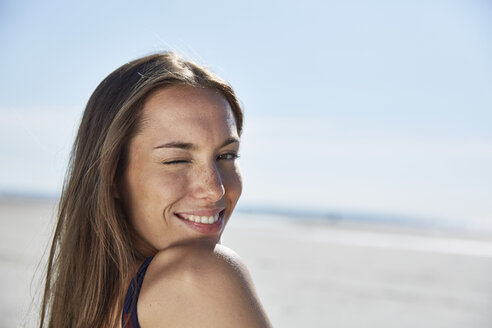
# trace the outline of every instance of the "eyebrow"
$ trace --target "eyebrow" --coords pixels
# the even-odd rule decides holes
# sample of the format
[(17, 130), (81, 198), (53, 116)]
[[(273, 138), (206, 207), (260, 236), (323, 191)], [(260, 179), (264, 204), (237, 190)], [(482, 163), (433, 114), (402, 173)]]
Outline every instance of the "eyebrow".
[[(176, 141), (172, 141), (167, 143), (154, 147), (154, 149), (171, 148), (175, 148), (187, 150), (193, 150), (197, 148), (195, 144), (184, 142)], [(224, 142), (219, 148), (221, 148), (233, 143), (239, 143), (239, 139), (236, 137), (228, 137)]]

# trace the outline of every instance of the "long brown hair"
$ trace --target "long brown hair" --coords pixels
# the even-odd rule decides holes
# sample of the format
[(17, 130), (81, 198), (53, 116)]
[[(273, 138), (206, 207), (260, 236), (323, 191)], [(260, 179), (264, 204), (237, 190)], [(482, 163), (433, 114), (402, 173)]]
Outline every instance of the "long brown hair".
[(235, 117), (239, 135), (241, 133), (243, 118), (241, 108), (233, 90), (227, 83), (204, 68), (182, 58), (174, 53), (167, 52), (143, 57), (121, 66), (100, 83), (88, 101), (73, 147), (58, 210), (58, 219), (49, 255), (40, 319), (40, 327), (60, 328), (73, 327), (113, 327), (117, 325), (120, 304), (126, 290), (126, 284), (137, 261), (157, 252), (139, 238), (131, 227), (122, 207), (114, 197), (116, 182), (125, 168), (129, 142), (139, 131), (142, 107), (146, 99), (153, 91), (170, 85), (181, 84), (215, 89), (228, 101)]

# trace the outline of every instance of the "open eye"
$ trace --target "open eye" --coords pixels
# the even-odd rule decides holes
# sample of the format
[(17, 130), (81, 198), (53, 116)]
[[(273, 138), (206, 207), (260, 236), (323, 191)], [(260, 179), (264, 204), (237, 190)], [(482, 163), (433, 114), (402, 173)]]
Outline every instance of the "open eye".
[(230, 152), (223, 154), (219, 155), (217, 159), (220, 160), (234, 160), (240, 157), (239, 154), (238, 154), (234, 152)]

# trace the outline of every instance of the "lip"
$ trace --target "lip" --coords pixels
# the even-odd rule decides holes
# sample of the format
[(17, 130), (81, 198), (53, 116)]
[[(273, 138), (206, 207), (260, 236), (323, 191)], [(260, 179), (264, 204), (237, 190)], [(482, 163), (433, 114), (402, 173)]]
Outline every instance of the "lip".
[(214, 234), (219, 233), (222, 229), (224, 225), (225, 213), (224, 208), (216, 210), (218, 209), (212, 210), (205, 210), (186, 212), (182, 212), (182, 214), (194, 215), (201, 216), (212, 216), (218, 213), (220, 218), (215, 223), (211, 224), (200, 223), (187, 220), (180, 216), (180, 213), (173, 214), (182, 222), (195, 231), (204, 234)]

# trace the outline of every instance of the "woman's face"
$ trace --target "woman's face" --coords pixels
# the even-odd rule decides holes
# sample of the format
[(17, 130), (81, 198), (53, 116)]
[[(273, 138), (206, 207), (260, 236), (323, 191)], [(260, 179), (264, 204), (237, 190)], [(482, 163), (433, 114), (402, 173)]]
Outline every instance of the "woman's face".
[(163, 249), (171, 245), (203, 240), (210, 242), (217, 243), (241, 193), (242, 187), (240, 171), (237, 161), (239, 146), (239, 138), (233, 113), (226, 99), (214, 90), (180, 85), (163, 88), (150, 95), (144, 105), (140, 132), (130, 141), (127, 167), (119, 184), (118, 196), (122, 202), (131, 223), (140, 237), (158, 250)]

